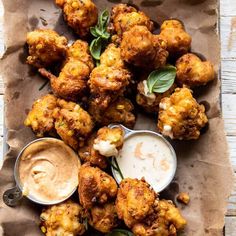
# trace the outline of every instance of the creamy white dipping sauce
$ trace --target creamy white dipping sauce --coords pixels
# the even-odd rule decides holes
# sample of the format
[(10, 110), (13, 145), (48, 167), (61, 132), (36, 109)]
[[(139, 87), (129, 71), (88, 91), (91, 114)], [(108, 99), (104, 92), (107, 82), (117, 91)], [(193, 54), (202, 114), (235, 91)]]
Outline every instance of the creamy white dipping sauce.
[[(174, 153), (166, 141), (163, 138), (151, 133), (134, 133), (125, 139), (125, 142), (116, 159), (124, 178), (136, 178), (141, 179), (143, 176), (147, 182), (153, 187), (156, 192), (160, 192), (170, 183), (174, 176), (176, 168), (176, 158)], [(121, 178), (118, 172), (115, 171), (118, 182)]]

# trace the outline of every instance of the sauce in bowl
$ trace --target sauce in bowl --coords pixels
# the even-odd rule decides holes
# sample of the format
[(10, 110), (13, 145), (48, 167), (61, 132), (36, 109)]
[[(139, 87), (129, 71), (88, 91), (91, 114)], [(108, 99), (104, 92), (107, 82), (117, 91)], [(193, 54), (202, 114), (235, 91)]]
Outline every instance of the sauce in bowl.
[[(151, 131), (132, 131), (125, 138), (125, 142), (116, 159), (119, 167), (124, 178), (136, 178), (141, 179), (143, 176), (147, 182), (153, 187), (156, 192), (159, 192), (166, 188), (172, 180), (175, 174), (176, 168), (176, 156), (174, 151), (171, 145), (160, 135)], [(119, 183), (121, 181), (121, 177), (117, 170), (113, 169), (113, 173)]]
[(15, 168), (15, 172), (16, 182), (25, 196), (34, 201), (43, 204), (54, 204), (62, 201), (68, 198), (76, 189), (78, 185), (78, 174), (80, 163), (78, 157), (74, 151), (62, 141), (54, 138), (42, 138), (33, 142), (24, 148), (17, 160)]

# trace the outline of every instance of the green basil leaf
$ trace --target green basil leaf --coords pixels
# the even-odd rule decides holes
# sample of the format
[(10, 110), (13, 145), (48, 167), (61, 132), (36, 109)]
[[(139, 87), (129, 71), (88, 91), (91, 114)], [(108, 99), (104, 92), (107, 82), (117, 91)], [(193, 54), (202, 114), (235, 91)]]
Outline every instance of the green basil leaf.
[(106, 30), (107, 25), (108, 27), (109, 19), (109, 11), (106, 9), (100, 14), (99, 19), (98, 25), (100, 30), (106, 29), (104, 30)]
[(111, 232), (106, 234), (106, 236), (133, 236), (135, 235), (131, 232), (127, 230), (121, 229), (115, 229)]
[(101, 36), (103, 39), (108, 40), (110, 37), (110, 33), (106, 32), (104, 32)]
[(163, 93), (167, 91), (173, 84), (175, 80), (176, 74), (176, 67), (169, 65), (161, 69), (151, 72), (147, 80), (147, 85), (150, 93), (154, 93), (152, 92), (159, 93)]
[(90, 50), (91, 54), (92, 55), (94, 59), (99, 60), (100, 60), (100, 58), (102, 47), (102, 39), (99, 37), (95, 39), (91, 42), (90, 46)]
[(98, 37), (101, 35), (97, 33), (96, 27), (90, 27), (90, 32), (94, 37)]

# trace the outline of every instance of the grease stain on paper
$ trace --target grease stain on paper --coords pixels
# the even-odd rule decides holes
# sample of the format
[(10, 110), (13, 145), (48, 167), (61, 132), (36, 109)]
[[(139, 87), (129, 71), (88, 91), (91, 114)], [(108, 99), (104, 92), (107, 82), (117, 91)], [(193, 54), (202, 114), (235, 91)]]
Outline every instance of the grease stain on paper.
[(229, 38), (228, 43), (228, 51), (231, 51), (233, 47), (234, 43), (236, 39), (236, 17), (233, 17), (231, 20), (231, 26)]

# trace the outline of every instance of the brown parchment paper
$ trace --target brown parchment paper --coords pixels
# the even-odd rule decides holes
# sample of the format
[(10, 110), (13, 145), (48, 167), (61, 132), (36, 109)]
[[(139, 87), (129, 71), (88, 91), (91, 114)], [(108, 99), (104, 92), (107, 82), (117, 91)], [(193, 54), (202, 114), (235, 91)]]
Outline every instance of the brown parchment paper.
[[(73, 35), (63, 21), (61, 10), (54, 5), (53, 0), (3, 0), (5, 11), (5, 34), (6, 52), (1, 63), (1, 73), (5, 82), (5, 102), (6, 106), (5, 115), (6, 126), (8, 130), (7, 141), (10, 149), (5, 158), (0, 175), (0, 224), (5, 236), (34, 236), (41, 235), (38, 225), (40, 206), (36, 205), (25, 199), (15, 208), (7, 207), (2, 201), (2, 195), (5, 190), (14, 186), (13, 170), (15, 159), (21, 148), (35, 137), (29, 128), (24, 127), (23, 122), (34, 100), (51, 89), (47, 87), (39, 92), (39, 88), (45, 81), (32, 68), (25, 64), (26, 54), (25, 44), (26, 32), (39, 27), (51, 28), (73, 39)], [(223, 235), (224, 217), (226, 210), (227, 198), (230, 193), (232, 185), (232, 171), (229, 160), (228, 150), (220, 108), (220, 80), (215, 80), (214, 82), (194, 94), (200, 102), (205, 102), (209, 119), (209, 126), (205, 133), (196, 141), (186, 141), (173, 142), (178, 158), (178, 168), (175, 180), (162, 195), (175, 200), (176, 194), (181, 191), (187, 191), (192, 199), (187, 207), (177, 203), (183, 214), (187, 218), (188, 224), (183, 234), (187, 236)], [(187, 30), (193, 36), (192, 50), (203, 55), (214, 63), (216, 71), (219, 71), (220, 57), (219, 39), (216, 33), (218, 0), (142, 0), (133, 1), (101, 0), (94, 1), (100, 9), (109, 8), (116, 3), (127, 2), (136, 4), (154, 20), (160, 24), (166, 18), (177, 18), (183, 21)], [(136, 129), (156, 129), (155, 121), (143, 115), (139, 115)], [(45, 27), (45, 20), (49, 24)]]

